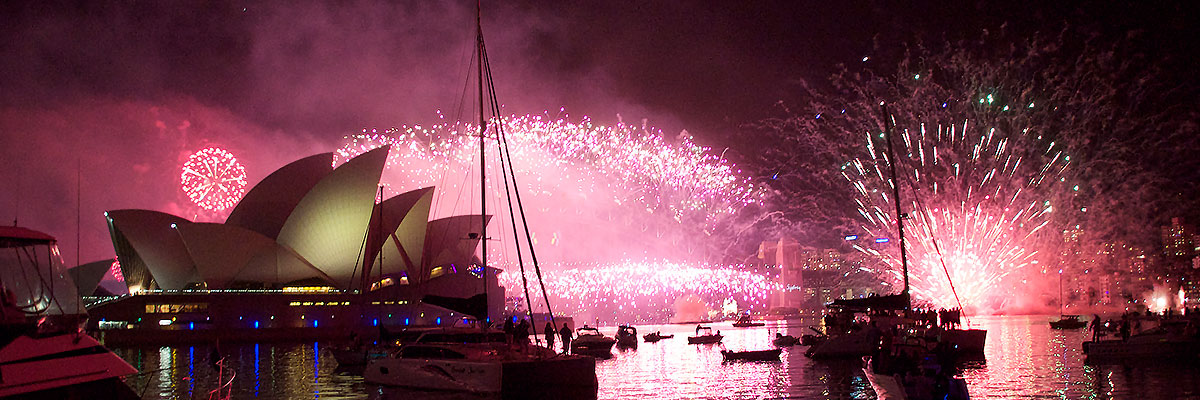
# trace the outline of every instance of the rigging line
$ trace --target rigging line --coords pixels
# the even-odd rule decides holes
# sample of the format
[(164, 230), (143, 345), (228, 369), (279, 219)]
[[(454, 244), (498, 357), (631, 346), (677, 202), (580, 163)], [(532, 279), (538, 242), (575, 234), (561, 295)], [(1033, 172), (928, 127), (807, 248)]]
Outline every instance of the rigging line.
[[(497, 194), (497, 204), (502, 204), (501, 201), (506, 197), (509, 207), (509, 217), (513, 231), (517, 257), (521, 275), (523, 289), (527, 308), (526, 312), (531, 323), (533, 331), (536, 333), (538, 327), (534, 324), (533, 309), (529, 293), (523, 258), (523, 253), (517, 231), (517, 227), (512, 205), (512, 198), (509, 186), (509, 173), (504, 161), (506, 157), (501, 141), (497, 140), (497, 157), (501, 167), (499, 171), (500, 177), (504, 184), (504, 195)], [(487, 58), (486, 50), (481, 32), (480, 37), (480, 50), (479, 54), (481, 85), (486, 84), (491, 104), (491, 111), (493, 115), (493, 129), (499, 139), (504, 125), (503, 120), (499, 112), (497, 98), (494, 91), (494, 82), (492, 78), (490, 67), (486, 62)], [(485, 277), (485, 287), (487, 271), (486, 264), (482, 272)], [(485, 95), (481, 90), (480, 96)]]
[[(552, 327), (557, 327), (548, 296), (543, 278), (533, 245), (532, 236), (529, 230), (528, 221), (523, 208), (523, 204), (519, 189), (513, 191), (521, 217), (521, 221), (524, 228), (526, 239), (529, 246), (531, 259), (534, 267), (547, 309), (551, 319)], [(511, 154), (508, 149), (507, 140), (507, 136), (505, 133), (504, 124), (498, 124), (498, 140), (510, 156), (506, 159), (509, 165), (509, 170), (513, 171)], [(489, 79), (489, 83), (493, 99), (493, 107), (497, 108), (497, 116), (498, 114), (498, 102), (495, 101), (495, 93), (494, 82)], [(482, 55), (484, 63), (490, 76), (490, 64), (485, 51)], [(515, 172), (512, 177), (514, 188), (517, 187)]]
[[(528, 315), (531, 323), (534, 321), (533, 312), (533, 308), (528, 288), (528, 283), (525, 274), (525, 265), (523, 259), (523, 253), (513, 209), (512, 194), (509, 184), (510, 177), (508, 169), (505, 165), (504, 161), (506, 157), (502, 143), (498, 139), (497, 144), (501, 178), (503, 180), (505, 193), (504, 199), (507, 200), (509, 216), (513, 232), (518, 264), (520, 271), (522, 284), (525, 297)], [(493, 126), (503, 126), (502, 120), (497, 120)], [(536, 325), (531, 328), (536, 334), (537, 328)], [(496, 133), (500, 136), (499, 129)], [(515, 190), (515, 181), (513, 184)], [(498, 204), (501, 199), (498, 198)]]
[[(939, 260), (947, 277), (947, 279), (960, 311), (966, 321), (969, 327), (969, 318), (962, 312), (963, 308), (962, 304), (952, 279), (948, 271), (944, 256), (940, 249), (937, 238), (929, 224), (926, 224), (926, 230), (930, 233), (930, 238), (939, 257)], [(915, 187), (911, 181), (906, 180), (906, 182), (913, 191), (913, 197), (918, 207), (922, 210), (926, 209), (917, 192)]]

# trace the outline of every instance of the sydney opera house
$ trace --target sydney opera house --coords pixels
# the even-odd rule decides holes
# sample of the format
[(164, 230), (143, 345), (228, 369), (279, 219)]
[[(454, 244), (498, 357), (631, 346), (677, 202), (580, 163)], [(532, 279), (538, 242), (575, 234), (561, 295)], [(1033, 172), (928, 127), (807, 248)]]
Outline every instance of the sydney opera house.
[[(90, 305), (91, 318), (107, 342), (192, 342), (224, 338), (250, 340), (344, 338), (355, 332), (370, 336), (384, 329), (394, 330), (403, 327), (463, 324), (472, 315), (484, 314), (482, 293), (486, 293), (486, 315), (497, 316), (502, 311), (503, 289), (496, 283), (494, 267), (486, 281), (476, 253), (485, 219), (476, 214), (429, 220), (434, 188), (422, 188), (376, 202), (388, 147), (366, 152), (334, 169), (332, 153), (317, 154), (288, 164), (266, 177), (246, 194), (223, 223), (197, 223), (178, 216), (150, 210), (114, 210), (105, 212), (110, 233), (129, 294)], [(462, 307), (465, 297), (477, 300), (472, 307)]]

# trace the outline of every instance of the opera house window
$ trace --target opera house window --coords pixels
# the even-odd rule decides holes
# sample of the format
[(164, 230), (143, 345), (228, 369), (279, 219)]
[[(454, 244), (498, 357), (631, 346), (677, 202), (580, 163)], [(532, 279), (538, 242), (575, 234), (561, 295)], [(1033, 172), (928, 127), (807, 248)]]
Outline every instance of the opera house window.
[(145, 313), (187, 313), (206, 312), (208, 304), (206, 303), (189, 303), (185, 304), (146, 304), (145, 309)]

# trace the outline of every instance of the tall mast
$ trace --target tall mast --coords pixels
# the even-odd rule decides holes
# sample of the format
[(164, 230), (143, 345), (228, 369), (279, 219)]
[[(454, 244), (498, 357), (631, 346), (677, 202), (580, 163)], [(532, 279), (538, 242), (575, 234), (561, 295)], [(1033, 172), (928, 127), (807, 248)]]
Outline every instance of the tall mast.
[(896, 170), (896, 165), (897, 159), (893, 148), (891, 126), (891, 118), (885, 101), (880, 103), (883, 115), (883, 120), (887, 144), (893, 196), (895, 203), (895, 209), (897, 221), (904, 282), (903, 294), (907, 297), (910, 291), (907, 257), (904, 234), (904, 220), (905, 216), (902, 212), (900, 200), (900, 193)]
[(486, 178), (485, 155), (485, 134), (487, 126), (484, 105), (484, 67), (483, 63), (484, 45), (481, 21), (481, 5), (477, 1), (477, 51), (479, 108), (480, 125), (479, 133), (480, 180), (481, 202), (481, 229), (480, 233), (481, 249), (481, 257), (484, 300), (484, 320), (482, 325), (486, 327), (489, 321), (488, 281), (486, 224), (487, 220), (486, 211)]

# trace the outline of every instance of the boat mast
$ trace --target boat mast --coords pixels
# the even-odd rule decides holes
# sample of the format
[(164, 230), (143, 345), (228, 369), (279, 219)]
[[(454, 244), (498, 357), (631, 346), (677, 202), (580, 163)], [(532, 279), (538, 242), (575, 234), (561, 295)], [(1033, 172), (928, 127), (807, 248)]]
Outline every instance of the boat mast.
[[(886, 102), (880, 102), (881, 109), (883, 114), (883, 121), (887, 144), (891, 181), (897, 221), (904, 282), (903, 293), (908, 299), (910, 291), (907, 257), (904, 234), (904, 224), (905, 214), (902, 213), (900, 201), (900, 194), (896, 170), (896, 164), (897, 160), (894, 152), (892, 140), (891, 117), (888, 111)], [(906, 309), (911, 307), (911, 300), (907, 300)]]
[(484, 46), (481, 21), (481, 4), (477, 0), (477, 44), (476, 55), (478, 66), (478, 76), (479, 116), (480, 120), (479, 135), (480, 179), (481, 203), (481, 230), (479, 235), (481, 244), (481, 257), (484, 300), (484, 320), (481, 325), (486, 329), (486, 325), (490, 322), (488, 306), (488, 284), (486, 224), (487, 220), (486, 207), (486, 178), (485, 155), (485, 135), (487, 124), (484, 106), (484, 67), (483, 62)]

